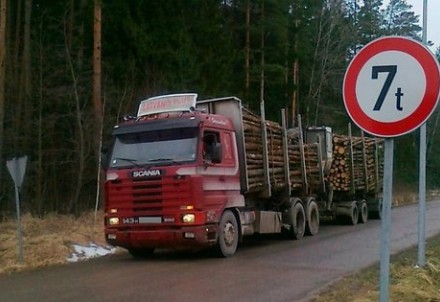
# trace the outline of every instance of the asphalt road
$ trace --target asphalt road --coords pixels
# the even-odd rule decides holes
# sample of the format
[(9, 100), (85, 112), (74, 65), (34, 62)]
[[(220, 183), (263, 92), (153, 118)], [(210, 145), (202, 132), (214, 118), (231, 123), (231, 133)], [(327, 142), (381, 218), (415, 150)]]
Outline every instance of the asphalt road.
[[(158, 252), (151, 260), (135, 260), (125, 253), (101, 258), (90, 261), (0, 277), (0, 301), (8, 302), (21, 301), (122, 301), (126, 302), (151, 301), (253, 301), (306, 301), (330, 283), (359, 269), (378, 262), (380, 258), (380, 221), (370, 220), (367, 224), (354, 226), (324, 225), (320, 230), (319, 235), (298, 241), (288, 241), (272, 236), (248, 239), (240, 247), (236, 256), (228, 259), (216, 258), (205, 252), (194, 253), (184, 252)], [(418, 222), (418, 205), (413, 205), (392, 209), (391, 254), (396, 253), (401, 250), (417, 244)], [(428, 237), (440, 233), (440, 201), (427, 203), (427, 214), (426, 233)]]

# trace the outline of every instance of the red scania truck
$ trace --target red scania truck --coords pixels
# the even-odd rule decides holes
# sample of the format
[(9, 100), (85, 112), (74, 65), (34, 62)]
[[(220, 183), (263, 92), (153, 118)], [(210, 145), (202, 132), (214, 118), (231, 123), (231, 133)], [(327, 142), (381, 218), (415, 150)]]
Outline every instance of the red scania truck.
[(114, 143), (105, 166), (105, 236), (109, 244), (125, 248), (134, 256), (147, 256), (159, 248), (186, 248), (195, 249), (212, 247), (223, 257), (234, 256), (240, 241), (248, 234), (285, 233), (287, 238), (300, 239), (305, 234), (314, 235), (318, 233), (321, 215), (342, 218), (350, 224), (367, 221), (368, 213), (380, 217), (381, 201), (381, 186), (380, 141), (373, 138), (334, 135), (329, 127), (287, 128), (283, 111), (281, 124), (265, 120), (263, 107), (261, 117), (246, 109), (235, 96), (198, 101), (194, 92), (153, 97), (141, 102), (136, 116), (127, 119), (113, 128)]

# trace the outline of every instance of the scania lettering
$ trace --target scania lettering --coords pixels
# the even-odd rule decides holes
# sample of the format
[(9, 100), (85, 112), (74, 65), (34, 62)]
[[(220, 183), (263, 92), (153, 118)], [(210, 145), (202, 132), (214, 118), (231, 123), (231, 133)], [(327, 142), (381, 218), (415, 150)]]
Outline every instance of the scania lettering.
[(158, 176), (162, 175), (161, 174), (160, 170), (146, 170), (142, 171), (135, 171), (133, 172), (133, 176), (134, 178), (141, 177)]

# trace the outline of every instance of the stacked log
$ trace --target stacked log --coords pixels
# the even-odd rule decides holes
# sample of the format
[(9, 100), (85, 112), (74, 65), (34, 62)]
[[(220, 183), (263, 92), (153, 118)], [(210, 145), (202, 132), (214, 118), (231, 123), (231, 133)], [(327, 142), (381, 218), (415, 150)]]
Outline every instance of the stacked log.
[[(262, 118), (243, 107), (242, 114), (243, 118), (244, 136), (246, 155), (246, 159), (248, 178), (249, 192), (261, 192), (264, 187), (263, 144), (262, 129)], [(284, 161), (282, 129), (281, 125), (271, 121), (266, 120), (265, 123), (268, 146), (269, 178), (271, 185), (275, 190), (286, 186), (285, 171), (286, 165)], [(301, 157), (299, 139), (299, 131), (291, 130), (288, 134), (288, 151), (290, 180), (292, 188), (297, 190), (302, 189), (304, 184), (302, 174)], [(308, 183), (314, 183), (318, 182), (320, 173), (318, 158), (318, 147), (316, 143), (309, 145), (303, 145), (305, 161), (305, 169)]]
[[(305, 174), (307, 183), (312, 186), (319, 184), (320, 180), (320, 166), (318, 152), (318, 144), (311, 144), (307, 145), (303, 145), (304, 150), (304, 154)], [(302, 189), (304, 185), (303, 173), (301, 163), (301, 154), (300, 150), (301, 146), (300, 144), (289, 144), (288, 148), (289, 156), (289, 164), (290, 178), (292, 189)]]
[[(249, 190), (251, 192), (258, 192), (263, 190), (265, 181), (264, 178), (263, 153), (262, 120), (261, 118), (245, 108), (242, 111), (243, 118), (244, 136), (246, 156)], [(283, 153), (282, 128), (280, 125), (274, 122), (265, 120), (265, 122), (268, 147), (269, 177), (271, 184), (275, 189), (286, 185), (284, 176), (285, 168)]]
[[(376, 155), (376, 149), (383, 141), (377, 138), (361, 137), (352, 137), (333, 134), (333, 162), (327, 179), (331, 184), (335, 190), (339, 191), (360, 190), (366, 190), (371, 191), (382, 186), (381, 180), (383, 172), (382, 164), (378, 164), (378, 176), (376, 173), (376, 165), (375, 161)], [(377, 181), (377, 176), (380, 181)]]

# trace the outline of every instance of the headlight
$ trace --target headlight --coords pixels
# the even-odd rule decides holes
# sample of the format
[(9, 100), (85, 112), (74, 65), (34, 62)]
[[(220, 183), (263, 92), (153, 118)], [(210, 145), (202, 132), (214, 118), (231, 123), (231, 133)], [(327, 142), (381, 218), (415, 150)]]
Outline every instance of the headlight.
[(115, 225), (119, 224), (119, 218), (117, 217), (112, 217), (110, 218), (109, 219), (109, 225)]
[(184, 214), (182, 217), (182, 222), (185, 223), (194, 223), (195, 221), (195, 214)]

